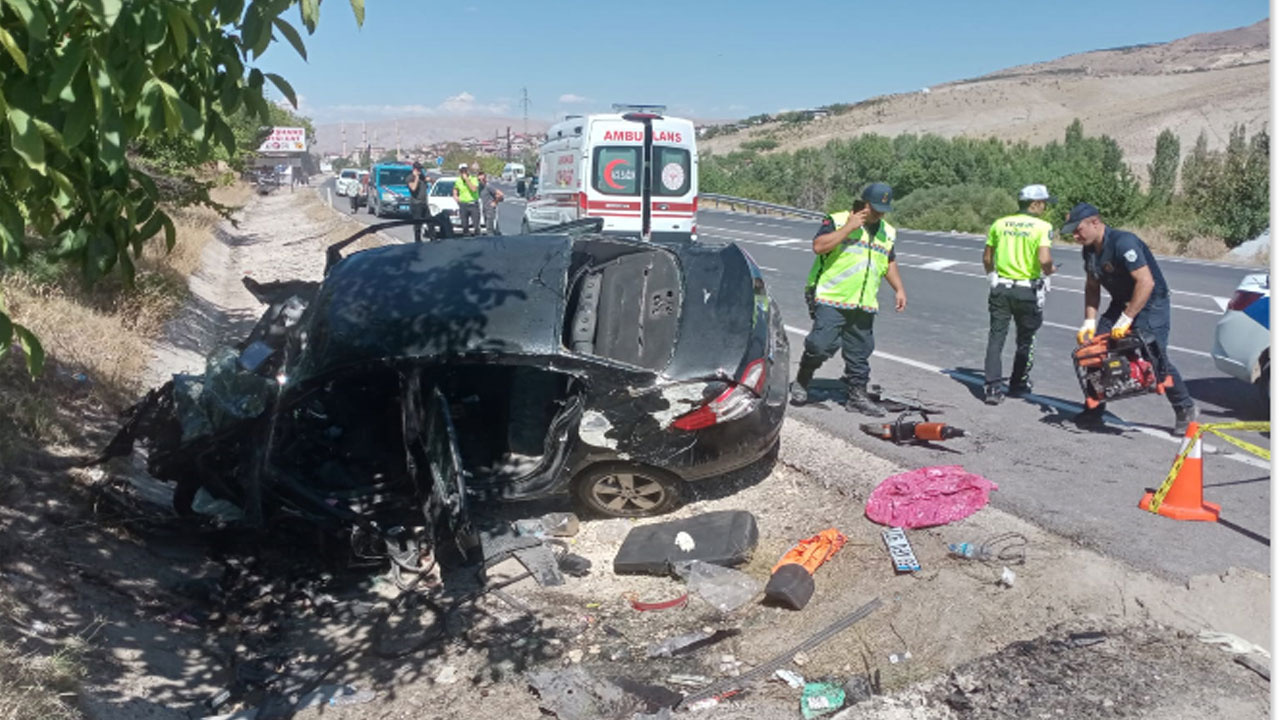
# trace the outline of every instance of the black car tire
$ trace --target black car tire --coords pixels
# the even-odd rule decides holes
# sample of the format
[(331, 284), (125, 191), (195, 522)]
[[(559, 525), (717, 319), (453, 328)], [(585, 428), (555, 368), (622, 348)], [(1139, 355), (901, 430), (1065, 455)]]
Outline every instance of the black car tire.
[(373, 214), (374, 210), (371, 202), (366, 199), (365, 205), (366, 207), (366, 212), (369, 214)]
[(676, 476), (658, 469), (619, 463), (592, 466), (578, 475), (573, 481), (573, 492), (576, 499), (593, 514), (609, 517), (622, 518), (648, 517), (668, 513), (680, 504), (684, 483)]

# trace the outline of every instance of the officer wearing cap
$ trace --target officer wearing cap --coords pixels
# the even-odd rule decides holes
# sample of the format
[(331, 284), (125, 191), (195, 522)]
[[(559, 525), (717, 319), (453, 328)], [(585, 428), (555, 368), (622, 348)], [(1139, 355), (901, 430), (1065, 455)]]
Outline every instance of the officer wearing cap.
[(467, 164), (463, 163), (458, 166), (459, 175), (453, 185), (452, 194), (458, 205), (459, 210), (461, 235), (479, 235), (481, 222), (481, 211), (478, 203), (479, 197), (479, 190), (477, 182), (471, 175)]
[(1016, 348), (1007, 393), (1015, 398), (1031, 391), (1030, 373), (1034, 356), (1034, 338), (1043, 321), (1043, 309), (1048, 280), (1054, 269), (1050, 251), (1053, 233), (1052, 224), (1040, 218), (1049, 203), (1054, 201), (1043, 184), (1025, 186), (1018, 196), (1019, 212), (996, 220), (990, 228), (982, 259), (990, 287), (988, 306), (990, 324), (985, 361), (985, 403), (996, 406), (1005, 398), (1002, 386), (1002, 354), (1011, 320), (1016, 328)]
[(846, 410), (876, 417), (884, 416), (884, 410), (868, 397), (867, 388), (870, 373), (869, 358), (874, 349), (873, 323), (878, 309), (877, 294), (882, 277), (886, 279), (895, 292), (895, 309), (900, 312), (906, 308), (907, 299), (899, 273), (894, 250), (896, 231), (882, 216), (891, 211), (892, 189), (887, 183), (873, 183), (864, 190), (851, 212), (837, 212), (826, 217), (812, 244), (816, 256), (809, 275), (805, 291), (814, 325), (806, 338), (797, 376), (790, 389), (791, 402), (798, 405), (808, 402), (808, 387), (816, 370), (840, 347), (845, 365), (843, 380), (848, 390)]
[[(1086, 277), (1085, 290), (1085, 319), (1077, 335), (1078, 344), (1090, 343), (1097, 332), (1110, 333), (1113, 338), (1123, 337), (1135, 330), (1146, 340), (1156, 366), (1157, 377), (1171, 377), (1172, 384), (1165, 393), (1175, 412), (1174, 435), (1182, 435), (1198, 415), (1198, 410), (1178, 371), (1168, 359), (1168, 341), (1171, 323), (1171, 305), (1168, 286), (1154, 256), (1147, 245), (1133, 233), (1115, 229), (1103, 223), (1096, 207), (1083, 202), (1073, 207), (1061, 231), (1081, 244)], [(1077, 415), (1076, 422), (1084, 427), (1101, 424), (1105, 403)], [(1110, 294), (1110, 304), (1099, 320), (1098, 315), (1102, 287)]]

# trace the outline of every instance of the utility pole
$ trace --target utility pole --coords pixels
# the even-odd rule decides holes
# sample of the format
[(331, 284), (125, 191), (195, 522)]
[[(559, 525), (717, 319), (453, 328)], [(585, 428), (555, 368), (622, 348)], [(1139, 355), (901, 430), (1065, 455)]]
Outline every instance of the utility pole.
[(512, 157), (512, 149), (511, 130), (510, 126), (506, 126), (506, 161), (511, 163)]
[(396, 142), (396, 157), (398, 161), (401, 156), (401, 137), (399, 124), (398, 119), (395, 120)]
[(528, 96), (527, 87), (522, 89), (522, 98), (521, 102), (523, 109), (523, 122), (524, 124), (523, 131), (526, 136), (528, 135), (528, 118), (529, 108), (531, 104)]
[(345, 158), (347, 157), (347, 145), (345, 127), (345, 122), (343, 122), (340, 127), (341, 139), (341, 156)]

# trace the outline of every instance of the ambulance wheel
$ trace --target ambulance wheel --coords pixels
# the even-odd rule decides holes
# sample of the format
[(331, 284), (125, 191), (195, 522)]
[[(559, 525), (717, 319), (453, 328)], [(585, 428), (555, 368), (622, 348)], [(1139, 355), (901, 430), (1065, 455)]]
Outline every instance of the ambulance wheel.
[(645, 517), (663, 514), (676, 508), (680, 503), (684, 482), (672, 474), (657, 469), (623, 463), (608, 463), (590, 467), (578, 475), (573, 481), (573, 495), (591, 513), (601, 516), (619, 518)]

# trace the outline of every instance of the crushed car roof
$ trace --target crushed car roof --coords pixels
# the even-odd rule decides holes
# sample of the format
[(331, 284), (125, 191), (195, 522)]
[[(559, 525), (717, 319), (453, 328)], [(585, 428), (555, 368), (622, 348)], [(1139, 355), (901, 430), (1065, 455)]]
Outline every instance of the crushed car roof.
[(565, 290), (574, 242), (569, 236), (542, 235), (462, 240), (387, 246), (352, 254), (333, 267), (307, 312), (305, 348), (297, 366), (290, 370), (290, 383), (302, 382), (352, 364), (385, 358), (425, 358), (487, 353), (546, 355), (559, 351), (565, 307)]

